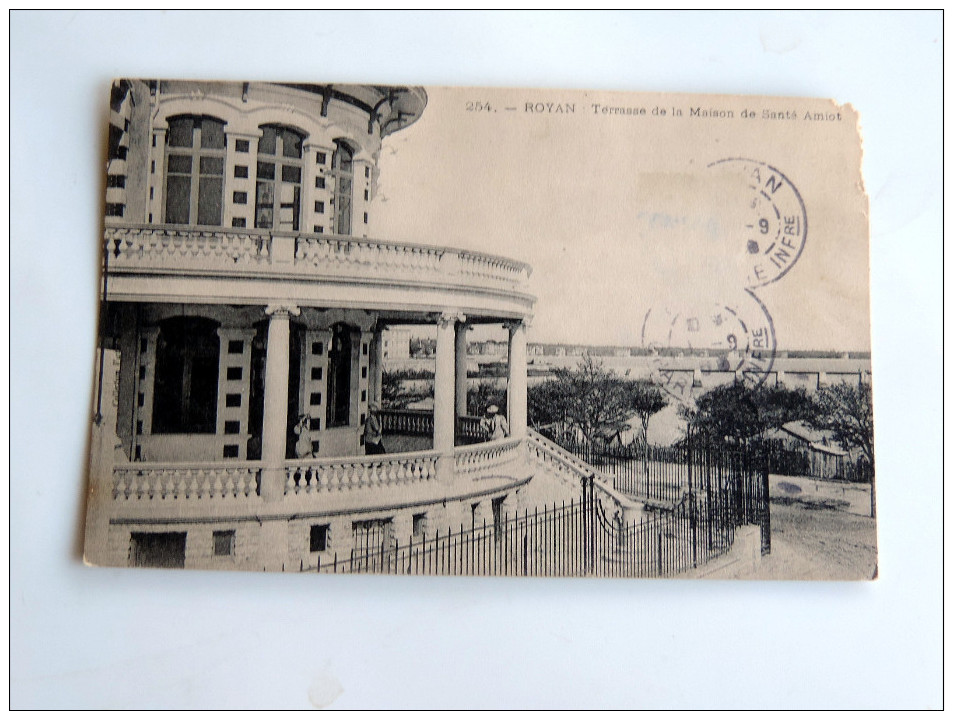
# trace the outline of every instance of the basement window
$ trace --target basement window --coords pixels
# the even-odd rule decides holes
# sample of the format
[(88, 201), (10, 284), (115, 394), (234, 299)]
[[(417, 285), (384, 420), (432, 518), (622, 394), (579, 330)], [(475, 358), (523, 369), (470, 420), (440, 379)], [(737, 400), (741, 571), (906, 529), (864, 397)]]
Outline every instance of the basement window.
[(233, 556), (235, 547), (235, 530), (225, 530), (223, 531), (213, 531), (213, 556)]
[(325, 524), (319, 525), (312, 525), (310, 529), (310, 552), (324, 552), (328, 549), (329, 537), (329, 525)]

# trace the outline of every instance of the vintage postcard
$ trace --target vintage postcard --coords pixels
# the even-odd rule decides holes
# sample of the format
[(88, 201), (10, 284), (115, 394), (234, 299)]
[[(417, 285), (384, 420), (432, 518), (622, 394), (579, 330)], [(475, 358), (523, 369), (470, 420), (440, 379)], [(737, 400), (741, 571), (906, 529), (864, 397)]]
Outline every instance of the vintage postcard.
[(122, 79), (110, 88), (103, 226), (100, 330), (95, 368), (85, 559), (95, 565), (385, 574), (870, 580), (878, 576), (871, 393), (868, 202), (863, 183), (858, 111), (825, 99), (513, 89)]

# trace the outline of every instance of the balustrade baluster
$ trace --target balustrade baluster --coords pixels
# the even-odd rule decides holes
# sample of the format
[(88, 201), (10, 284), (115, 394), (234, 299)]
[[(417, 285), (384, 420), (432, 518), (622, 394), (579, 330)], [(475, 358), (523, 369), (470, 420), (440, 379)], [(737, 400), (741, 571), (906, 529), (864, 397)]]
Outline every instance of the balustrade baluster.
[(182, 485), (181, 494), (182, 498), (188, 499), (193, 498), (195, 481), (197, 473), (193, 469), (189, 469), (181, 474)]
[(151, 496), (148, 489), (150, 482), (148, 478), (139, 472), (129, 472), (129, 494), (127, 498), (134, 496), (137, 500), (141, 500), (145, 496)]
[(228, 473), (218, 469), (211, 471), (209, 479), (210, 479), (209, 483), (210, 487), (209, 491), (211, 497), (215, 499), (224, 498), (226, 494), (223, 492), (224, 484), (223, 479)]
[(203, 499), (208, 499), (210, 495), (210, 478), (214, 470), (203, 469), (198, 474), (196, 482), (195, 493), (196, 498)]

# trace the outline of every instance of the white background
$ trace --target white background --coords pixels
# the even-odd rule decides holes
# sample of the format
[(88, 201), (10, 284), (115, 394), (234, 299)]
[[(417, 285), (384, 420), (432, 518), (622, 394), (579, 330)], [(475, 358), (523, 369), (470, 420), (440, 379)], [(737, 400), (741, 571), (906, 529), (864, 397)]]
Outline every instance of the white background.
[[(942, 18), (939, 13), (443, 14), (344, 13), (340, 14), (168, 14), (14, 13), (11, 18), (11, 420), (10, 525), (11, 701), (14, 707), (308, 707), (333, 701), (333, 707), (581, 707), (941, 707), (941, 106)], [(880, 580), (874, 583), (748, 583), (656, 581), (411, 579), (88, 569), (81, 564), (85, 450), (91, 399), (106, 110), (110, 79), (122, 76), (513, 86), (818, 96), (850, 102), (861, 111), (872, 228), (873, 339), (880, 538)]]

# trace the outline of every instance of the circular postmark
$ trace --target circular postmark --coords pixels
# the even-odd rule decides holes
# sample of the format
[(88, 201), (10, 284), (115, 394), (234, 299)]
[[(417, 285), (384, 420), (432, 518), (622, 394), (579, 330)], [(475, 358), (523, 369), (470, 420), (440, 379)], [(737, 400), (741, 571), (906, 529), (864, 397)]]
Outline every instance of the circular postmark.
[(653, 380), (679, 401), (686, 402), (697, 394), (714, 386), (741, 380), (754, 387), (762, 386), (772, 370), (777, 347), (773, 319), (764, 305), (750, 289), (745, 289), (739, 297), (730, 301), (715, 301), (688, 303), (678, 306), (665, 306), (649, 309), (642, 322), (642, 345), (653, 353)]
[(796, 264), (805, 246), (808, 226), (807, 215), (803, 201), (795, 185), (782, 173), (774, 167), (762, 162), (744, 158), (727, 158), (708, 164), (709, 168), (739, 175), (743, 178), (743, 195), (739, 196), (737, 223), (733, 229), (738, 230), (743, 240), (746, 288), (753, 289), (779, 280)]

